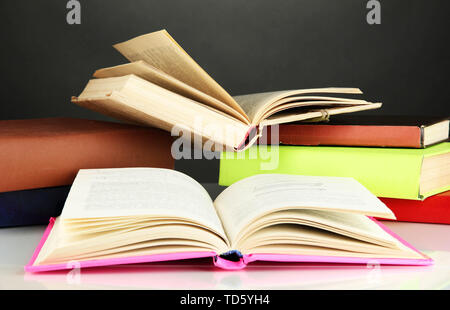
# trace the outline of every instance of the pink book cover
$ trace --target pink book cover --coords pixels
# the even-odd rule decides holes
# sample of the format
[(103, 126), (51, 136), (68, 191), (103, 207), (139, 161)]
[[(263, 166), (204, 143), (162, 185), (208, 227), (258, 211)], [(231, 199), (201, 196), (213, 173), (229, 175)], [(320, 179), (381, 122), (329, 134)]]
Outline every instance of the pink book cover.
[(387, 228), (387, 227), (370, 216), (370, 218), (376, 223), (385, 231), (398, 240), (403, 244), (421, 255), (423, 259), (382, 258), (345, 257), (329, 256), (287, 255), (289, 254), (253, 254), (241, 255), (239, 261), (234, 261), (228, 260), (213, 252), (188, 252), (140, 256), (91, 260), (76, 262), (70, 262), (58, 264), (33, 266), (33, 265), (49, 235), (53, 227), (55, 219), (51, 218), (48, 226), (30, 261), (25, 267), (25, 271), (30, 273), (79, 268), (95, 267), (126, 264), (131, 264), (155, 262), (179, 260), (211, 257), (215, 266), (228, 270), (237, 270), (245, 268), (250, 263), (256, 261), (288, 262), (323, 263), (352, 264), (366, 264), (372, 262), (387, 265), (407, 265), (411, 266), (416, 265), (421, 266), (425, 266), (433, 264), (433, 260), (416, 249)]

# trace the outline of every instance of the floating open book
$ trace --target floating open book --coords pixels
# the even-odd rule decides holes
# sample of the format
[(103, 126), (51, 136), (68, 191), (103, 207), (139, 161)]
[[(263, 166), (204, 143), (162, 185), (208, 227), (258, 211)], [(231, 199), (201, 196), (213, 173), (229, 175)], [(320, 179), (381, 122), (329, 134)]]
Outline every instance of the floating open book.
[(394, 218), (393, 214), (385, 205), (353, 178), (297, 176), (293, 175), (258, 175), (240, 181), (225, 189), (213, 202), (204, 188), (192, 178), (173, 170), (154, 168), (124, 168), (80, 170), (70, 191), (61, 216), (52, 220), (42, 240), (25, 270), (31, 272), (87, 267), (208, 257), (213, 257), (215, 265), (227, 269), (238, 269), (253, 261), (356, 263), (376, 262), (383, 264), (427, 265), (432, 263), (431, 259), (413, 248), (371, 217)]
[(254, 143), (261, 134), (264, 126), (306, 120), (322, 120), (332, 115), (379, 108), (382, 103), (371, 103), (364, 100), (352, 98), (342, 98), (342, 95), (358, 95), (362, 93), (358, 88), (329, 88), (294, 90), (262, 93), (232, 97), (193, 60), (164, 29), (113, 46), (132, 63), (97, 70), (93, 76), (99, 79), (91, 79), (80, 95), (72, 98), (72, 102), (115, 118), (130, 122), (150, 125), (171, 131), (174, 126), (178, 126), (194, 135), (215, 142), (215, 150), (224, 146), (232, 149), (241, 150)]

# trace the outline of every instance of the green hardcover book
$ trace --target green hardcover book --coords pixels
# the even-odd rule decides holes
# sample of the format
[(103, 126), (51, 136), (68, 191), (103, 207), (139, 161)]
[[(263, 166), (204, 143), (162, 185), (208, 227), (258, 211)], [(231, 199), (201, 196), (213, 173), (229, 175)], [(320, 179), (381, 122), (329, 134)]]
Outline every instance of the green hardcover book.
[(226, 152), (221, 154), (219, 184), (226, 186), (251, 175), (267, 173), (275, 173), (305, 175), (353, 177), (361, 183), (377, 196), (382, 197), (419, 200), (438, 193), (450, 190), (450, 142), (446, 142), (424, 149), (388, 148), (346, 147), (303, 146), (256, 146), (240, 153)]

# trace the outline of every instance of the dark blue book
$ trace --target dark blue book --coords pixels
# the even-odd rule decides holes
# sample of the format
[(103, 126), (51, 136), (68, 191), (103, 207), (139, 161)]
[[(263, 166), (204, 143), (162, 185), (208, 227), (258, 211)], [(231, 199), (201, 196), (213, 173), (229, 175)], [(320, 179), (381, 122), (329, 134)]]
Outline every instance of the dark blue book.
[(60, 215), (71, 186), (61, 186), (59, 187), (54, 187), (26, 190), (7, 192), (0, 193), (0, 227), (26, 226), (31, 225), (48, 224), (50, 217), (54, 217)]

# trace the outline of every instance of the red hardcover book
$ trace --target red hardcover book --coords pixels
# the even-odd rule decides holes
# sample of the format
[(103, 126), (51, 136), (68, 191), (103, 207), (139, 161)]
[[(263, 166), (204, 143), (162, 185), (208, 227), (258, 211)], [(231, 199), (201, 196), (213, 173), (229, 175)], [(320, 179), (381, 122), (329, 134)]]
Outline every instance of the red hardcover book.
[[(361, 116), (349, 115), (343, 116), (336, 115), (329, 122), (315, 123), (295, 123), (281, 124), (279, 127), (279, 143), (289, 145), (304, 145), (357, 146), (390, 147), (423, 148), (433, 144), (447, 140), (449, 136), (449, 119), (440, 117), (408, 116), (382, 116), (366, 115)], [(270, 127), (267, 132), (267, 139), (260, 139), (260, 143), (267, 141), (270, 143), (271, 132)]]
[(174, 160), (171, 154), (171, 148), (172, 138), (170, 134), (158, 129), (117, 123), (82, 119), (66, 118), (47, 118), (43, 119), (15, 120), (0, 120), (0, 192), (4, 192), (67, 185), (71, 184), (79, 169), (100, 168), (145, 167), (174, 168)]
[(429, 197), (422, 201), (387, 198), (380, 198), (381, 201), (386, 204), (387, 207), (391, 209), (397, 218), (398, 221), (409, 222), (434, 223), (441, 224), (450, 224), (450, 191), (446, 192)]

